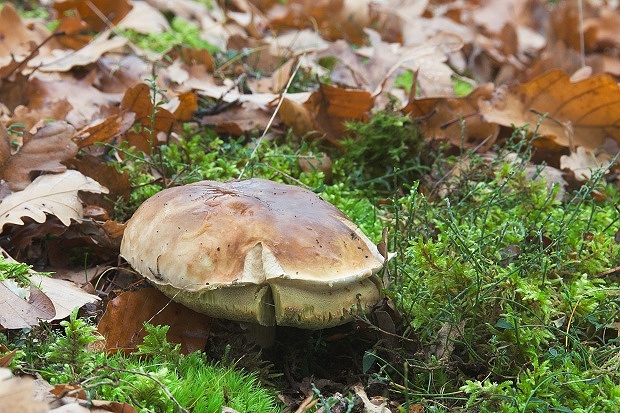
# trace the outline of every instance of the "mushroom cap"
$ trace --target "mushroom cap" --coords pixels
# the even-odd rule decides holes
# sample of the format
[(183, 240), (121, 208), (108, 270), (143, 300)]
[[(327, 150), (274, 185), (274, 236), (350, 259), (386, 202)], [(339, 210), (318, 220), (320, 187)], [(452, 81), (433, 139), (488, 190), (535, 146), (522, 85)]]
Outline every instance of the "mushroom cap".
[(384, 260), (377, 248), (348, 217), (332, 205), (306, 189), (261, 179), (248, 179), (228, 182), (203, 181), (163, 190), (143, 203), (127, 223), (121, 246), (121, 254), (131, 266), (171, 298), (199, 312), (231, 320), (255, 322), (264, 325), (283, 325), (315, 329), (340, 325), (381, 300), (381, 285), (375, 274), (383, 267)]

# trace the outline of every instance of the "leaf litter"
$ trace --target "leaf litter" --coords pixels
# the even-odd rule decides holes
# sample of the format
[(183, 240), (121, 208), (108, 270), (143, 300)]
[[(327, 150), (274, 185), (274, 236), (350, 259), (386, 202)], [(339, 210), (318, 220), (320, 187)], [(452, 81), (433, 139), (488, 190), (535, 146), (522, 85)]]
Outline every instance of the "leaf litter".
[[(618, 122), (620, 95), (615, 76), (620, 75), (620, 57), (617, 51), (618, 10), (608, 6), (583, 5), (585, 58), (581, 58), (574, 1), (551, 7), (543, 1), (459, 1), (450, 3), (416, 0), (313, 2), (294, 0), (287, 2), (235, 0), (225, 7), (184, 0), (175, 3), (92, 0), (52, 2), (58, 27), (52, 32), (38, 19), (22, 19), (11, 4), (5, 4), (0, 12), (0, 94), (1, 100), (0, 163), (0, 236), (12, 239), (10, 253), (21, 259), (32, 253), (33, 242), (54, 234), (50, 256), (38, 253), (42, 262), (61, 262), (66, 256), (59, 251), (67, 245), (83, 244), (109, 259), (124, 226), (112, 218), (114, 205), (104, 193), (129, 198), (128, 174), (102, 166), (106, 144), (128, 144), (149, 153), (151, 147), (165, 145), (188, 120), (211, 126), (222, 135), (245, 137), (266, 129), (279, 102), (283, 100), (272, 130), (289, 126), (300, 139), (322, 139), (338, 147), (346, 136), (346, 122), (367, 120), (373, 110), (391, 106), (417, 121), (426, 139), (483, 152), (504, 138), (511, 125), (528, 125), (528, 133), (540, 135), (537, 145), (547, 161), (579, 179), (587, 179), (592, 168), (609, 162), (620, 142)], [(2, 287), (2, 324), (8, 329), (65, 316), (75, 307), (95, 298), (87, 294), (79, 299), (75, 286), (45, 284), (52, 279), (42, 278), (30, 303)], [(201, 38), (223, 51), (239, 54), (222, 64), (210, 51), (179, 43), (163, 53), (140, 49), (116, 30), (155, 34), (170, 31), (170, 14), (193, 24)], [(466, 96), (457, 96), (454, 85), (462, 72), (468, 72), (475, 90)], [(283, 89), (295, 75), (311, 79), (309, 90), (291, 92)], [(124, 327), (108, 314), (108, 334), (120, 335)], [(414, 74), (409, 94), (396, 80), (408, 73)], [(199, 115), (199, 101), (215, 101), (210, 113)], [(570, 78), (585, 62), (589, 66), (581, 80)], [(159, 95), (153, 97), (147, 78), (152, 78)], [(136, 326), (151, 317), (135, 315)], [(8, 307), (20, 313), (7, 318)], [(135, 281), (128, 277), (124, 289)], [(99, 282), (102, 274), (88, 281)]]

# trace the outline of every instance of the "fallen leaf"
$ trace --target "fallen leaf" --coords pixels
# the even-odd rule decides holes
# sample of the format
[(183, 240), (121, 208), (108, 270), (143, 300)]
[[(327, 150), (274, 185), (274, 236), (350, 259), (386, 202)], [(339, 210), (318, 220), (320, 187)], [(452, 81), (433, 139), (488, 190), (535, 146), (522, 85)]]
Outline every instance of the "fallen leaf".
[(479, 114), (478, 104), (481, 99), (490, 98), (494, 89), (492, 84), (487, 84), (478, 88), (467, 96), (459, 98), (442, 98), (410, 99), (409, 103), (401, 111), (416, 120), (423, 135), (428, 139), (435, 139), (449, 142), (456, 147), (463, 146), (473, 148), (485, 141), (485, 147), (492, 146), (499, 132), (499, 128), (497, 124), (485, 122)]
[(170, 325), (167, 337), (170, 342), (179, 343), (184, 354), (204, 349), (209, 333), (211, 321), (209, 317), (195, 312), (171, 300), (154, 288), (145, 288), (137, 291), (126, 291), (108, 303), (106, 310), (99, 323), (98, 330), (106, 338), (106, 349), (111, 352), (120, 351), (132, 351), (136, 349), (137, 344), (141, 344), (142, 340), (146, 333), (143, 324), (147, 322), (154, 325)]
[(58, 101), (66, 100), (72, 107), (63, 118), (75, 128), (81, 128), (101, 118), (118, 111), (117, 107), (122, 96), (118, 94), (105, 93), (92, 86), (96, 73), (92, 73), (80, 79), (76, 79), (69, 75), (44, 75), (33, 79), (29, 82), (28, 105), (31, 110), (43, 111), (47, 107)]
[(316, 130), (325, 134), (326, 139), (332, 143), (337, 144), (343, 138), (345, 131), (345, 122), (355, 120), (365, 120), (373, 106), (374, 100), (370, 92), (359, 90), (341, 88), (324, 84), (321, 84), (319, 90), (313, 93), (305, 104), (313, 113)]
[(30, 60), (28, 64), (29, 67), (44, 72), (66, 72), (77, 66), (86, 66), (95, 62), (105, 53), (122, 48), (129, 41), (121, 36), (110, 37), (113, 31), (108, 30), (95, 38), (83, 47), (78, 50), (57, 50), (49, 56), (39, 56)]
[(131, 3), (132, 8), (120, 21), (117, 26), (122, 29), (131, 29), (139, 33), (146, 34), (159, 34), (170, 31), (171, 28), (164, 14), (147, 2), (135, 1)]
[(283, 97), (279, 112), (279, 115), (284, 124), (292, 129), (295, 135), (299, 137), (305, 137), (307, 134), (316, 130), (312, 114), (308, 107), (287, 98)]
[(79, 190), (100, 193), (108, 193), (107, 189), (94, 180), (83, 175), (77, 171), (69, 170), (59, 174), (39, 176), (23, 191), (13, 193), (4, 198), (0, 204), (0, 231), (8, 224), (24, 225), (23, 217), (28, 217), (40, 223), (46, 220), (46, 214), (55, 215), (65, 226), (69, 226), (72, 220), (80, 220), (82, 216), (82, 204), (78, 196)]
[(90, 29), (99, 32), (112, 27), (119, 23), (129, 12), (133, 6), (126, 0), (91, 0), (87, 1), (75, 0), (66, 0), (62, 1), (54, 1), (53, 7), (59, 16), (77, 16), (87, 24)]
[(0, 367), (8, 367), (11, 363), (14, 357), (18, 350), (18, 348), (13, 349), (12, 351), (8, 351), (8, 347), (7, 349), (3, 344), (0, 349), (0, 350), (3, 354), (0, 358)]
[(355, 394), (362, 402), (363, 409), (363, 413), (390, 413), (390, 410), (387, 406), (387, 400), (385, 397), (381, 397), (369, 399), (362, 385), (358, 384), (353, 386)]
[(67, 317), (77, 308), (79, 308), (88, 303), (91, 303), (100, 300), (96, 295), (90, 294), (80, 288), (72, 282), (55, 278), (43, 276), (34, 272), (31, 276), (31, 280), (33, 284), (39, 286), (41, 290), (50, 300), (55, 310), (55, 315), (46, 320), (59, 320)]
[(593, 153), (580, 146), (576, 148), (576, 152), (571, 152), (569, 156), (563, 154), (560, 158), (560, 169), (567, 169), (573, 172), (575, 178), (579, 181), (586, 181), (590, 179), (593, 172), (601, 168), (606, 168), (610, 166), (611, 157), (605, 153), (597, 156)]
[(257, 131), (261, 132), (265, 130), (270, 118), (270, 114), (262, 110), (255, 105), (250, 103), (235, 105), (220, 113), (213, 115), (206, 115), (200, 118), (201, 125), (213, 125), (216, 133), (237, 137), (242, 136), (253, 131)]
[(11, 155), (10, 140), (11, 138), (5, 126), (0, 122), (0, 165), (4, 165), (5, 162), (9, 159)]
[(5, 3), (0, 12), (0, 67), (5, 66), (16, 58), (20, 61), (26, 56), (30, 54), (32, 48), (30, 42), (38, 43), (43, 40), (37, 36), (37, 33), (29, 30), (22, 20), (15, 8), (9, 3)]
[(32, 285), (30, 288), (30, 296), (28, 301), (21, 297), (14, 291), (16, 283), (9, 283), (13, 288), (7, 287), (8, 281), (0, 281), (0, 326), (9, 329), (17, 329), (26, 328), (39, 323), (39, 320), (50, 320), (56, 315), (53, 303), (42, 291)]
[(0, 167), (0, 177), (7, 181), (13, 191), (25, 189), (31, 182), (30, 173), (34, 171), (59, 172), (66, 170), (65, 166), (59, 162), (72, 158), (77, 154), (78, 149), (71, 139), (75, 131), (73, 127), (64, 121), (57, 121), (48, 124), (41, 128), (31, 138), (25, 137), (23, 146)]
[(281, 31), (287, 28), (296, 28), (303, 29), (307, 27), (315, 27), (324, 39), (330, 40), (343, 39), (355, 44), (363, 44), (365, 40), (363, 28), (370, 27), (372, 2), (368, 0), (340, 0), (336, 1), (326, 0), (296, 0), (281, 4), (277, 4), (266, 12), (270, 28)]
[(15, 377), (8, 368), (0, 368), (0, 413), (13, 413), (17, 412), (32, 413), (44, 413), (49, 411), (47, 404), (35, 399), (34, 384), (34, 380), (30, 377)]
[(607, 137), (611, 137), (620, 143), (620, 89), (615, 79), (607, 75), (599, 75), (574, 83), (570, 82), (569, 75), (559, 70), (554, 70), (527, 83), (498, 89), (492, 99), (480, 102), (480, 110), (485, 121), (507, 126), (516, 125), (528, 125), (530, 131), (554, 140), (559, 145), (571, 148), (581, 146), (592, 152), (604, 144)]
[(80, 149), (98, 143), (109, 143), (112, 139), (125, 132), (133, 125), (135, 118), (133, 112), (123, 113), (112, 115), (106, 118), (97, 120), (81, 130), (73, 137), (73, 141), (77, 144)]

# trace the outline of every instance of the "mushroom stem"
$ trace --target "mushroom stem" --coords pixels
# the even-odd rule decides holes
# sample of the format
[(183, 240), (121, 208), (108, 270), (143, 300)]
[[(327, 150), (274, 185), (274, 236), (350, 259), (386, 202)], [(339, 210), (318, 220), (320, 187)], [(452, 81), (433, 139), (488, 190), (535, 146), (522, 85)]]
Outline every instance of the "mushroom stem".
[(248, 323), (243, 325), (246, 327), (247, 335), (249, 341), (255, 343), (264, 349), (272, 347), (275, 343), (276, 327), (275, 325), (270, 326), (266, 326), (255, 323)]

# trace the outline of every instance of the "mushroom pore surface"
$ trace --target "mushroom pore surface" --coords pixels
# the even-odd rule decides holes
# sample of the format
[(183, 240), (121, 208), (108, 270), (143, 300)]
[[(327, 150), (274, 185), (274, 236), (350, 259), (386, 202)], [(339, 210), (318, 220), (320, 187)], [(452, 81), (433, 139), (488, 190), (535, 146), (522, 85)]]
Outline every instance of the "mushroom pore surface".
[(228, 182), (203, 181), (188, 185), (166, 189), (145, 201), (128, 222), (122, 241), (121, 254), (135, 269), (171, 298), (197, 311), (217, 317), (266, 325), (283, 325), (319, 329), (348, 322), (357, 312), (377, 303), (381, 297), (381, 288), (376, 273), (382, 268), (384, 260), (373, 243), (339, 210), (310, 191), (297, 187), (260, 179), (248, 179)]

